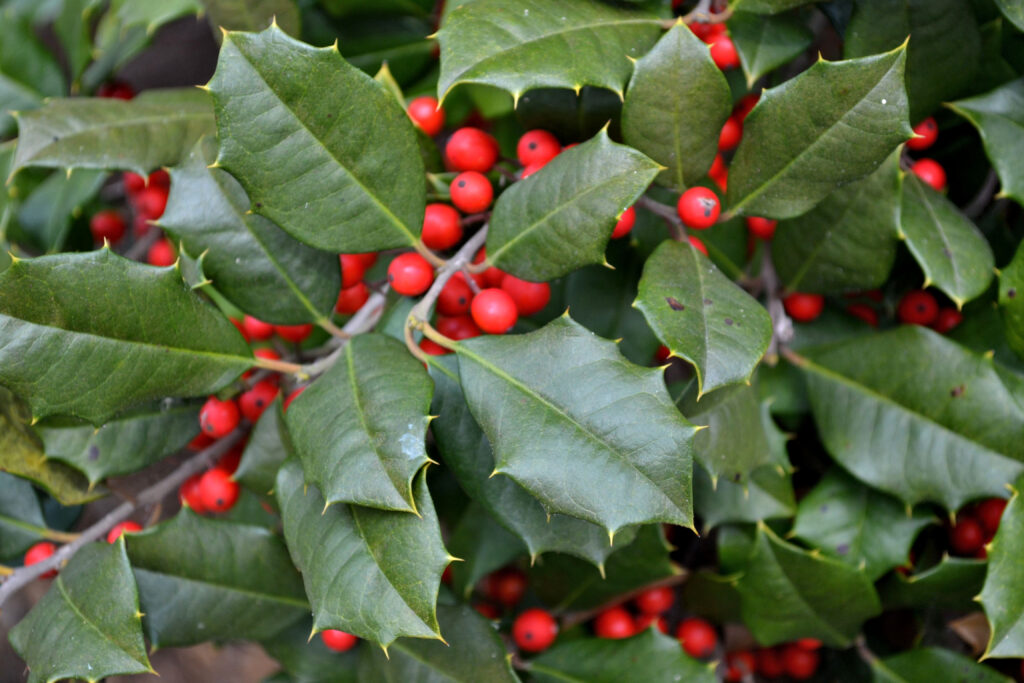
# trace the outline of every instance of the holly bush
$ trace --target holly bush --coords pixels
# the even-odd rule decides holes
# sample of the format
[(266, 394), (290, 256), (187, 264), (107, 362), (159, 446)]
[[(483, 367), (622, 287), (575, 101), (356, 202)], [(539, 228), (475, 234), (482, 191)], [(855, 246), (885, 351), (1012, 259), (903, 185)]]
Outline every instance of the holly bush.
[[(254, 640), (282, 667), (272, 681), (670, 681), (755, 680), (994, 681), (1019, 677), (1024, 647), (1024, 501), (1024, 296), (1024, 7), (1019, 0), (734, 0), (448, 0), (164, 0), (7, 0), (0, 4), (0, 243), (0, 605), (35, 578), (51, 583), (8, 638), (30, 683), (152, 672), (147, 649)], [(212, 79), (195, 87), (138, 92), (117, 76), (167, 21), (208, 21), (220, 49)]]

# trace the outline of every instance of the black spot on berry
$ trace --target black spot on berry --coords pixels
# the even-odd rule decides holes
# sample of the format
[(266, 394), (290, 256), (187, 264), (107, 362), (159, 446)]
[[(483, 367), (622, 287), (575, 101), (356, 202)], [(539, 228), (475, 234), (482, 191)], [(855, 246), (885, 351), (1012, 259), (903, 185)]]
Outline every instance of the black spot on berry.
[(537, 147), (537, 143), (535, 142), (532, 142), (528, 143), (528, 148), (531, 150), (535, 150)]
[(673, 297), (666, 297), (666, 301), (671, 309), (675, 311), (684, 311), (686, 306)]
[(466, 182), (464, 180), (457, 182), (458, 187), (463, 188), (466, 186)]

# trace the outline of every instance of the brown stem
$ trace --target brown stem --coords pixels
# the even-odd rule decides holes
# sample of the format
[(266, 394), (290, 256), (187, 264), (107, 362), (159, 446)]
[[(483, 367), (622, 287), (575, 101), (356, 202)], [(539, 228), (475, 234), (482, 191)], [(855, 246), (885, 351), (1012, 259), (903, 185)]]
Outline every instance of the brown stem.
[(646, 196), (642, 196), (636, 203), (637, 206), (653, 213), (662, 219), (667, 225), (674, 240), (679, 242), (686, 241), (687, 237), (685, 229), (676, 209)]

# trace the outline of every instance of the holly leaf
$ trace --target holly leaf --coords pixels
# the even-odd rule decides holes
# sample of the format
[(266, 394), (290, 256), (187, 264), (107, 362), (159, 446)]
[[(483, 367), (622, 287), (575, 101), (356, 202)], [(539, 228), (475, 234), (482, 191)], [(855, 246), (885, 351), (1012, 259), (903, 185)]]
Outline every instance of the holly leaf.
[(408, 638), (397, 640), (387, 651), (372, 649), (365, 652), (359, 663), (358, 680), (366, 683), (412, 681), (484, 681), (496, 683), (514, 683), (520, 680), (512, 670), (509, 655), (501, 638), (495, 628), (469, 605), (439, 605), (437, 609), (438, 620), (445, 635), (446, 642)]
[(505, 566), (526, 552), (526, 548), (518, 538), (495, 521), (478, 502), (471, 501), (450, 534), (448, 541), (449, 550), (463, 561), (451, 564), (451, 587), (453, 592), (467, 599), (478, 582), (488, 574)]
[(560, 154), (528, 178), (509, 187), (497, 200), (491, 219), (487, 242), (487, 256), (490, 263), (523, 279), (540, 282), (564, 275), (584, 265), (604, 262), (604, 252), (619, 214), (632, 205), (650, 184), (659, 171), (658, 165), (634, 149), (611, 141), (605, 129), (592, 139)]
[(131, 410), (116, 417), (97, 429), (90, 424), (69, 418), (50, 418), (37, 424), (36, 430), (43, 442), (47, 458), (67, 463), (86, 475), (91, 486), (109, 476), (124, 475), (137, 471), (184, 447), (198, 432), (199, 405), (192, 403), (173, 405), (162, 403)]
[[(281, 675), (287, 683), (356, 683), (356, 668), (367, 648), (356, 647), (342, 654), (328, 649), (319, 637), (310, 638), (312, 627), (312, 620), (308, 618), (289, 627), (261, 643), (264, 650), (282, 666)], [(278, 679), (267, 679), (266, 683)]]
[[(788, 63), (801, 54), (813, 43), (814, 35), (800, 18), (790, 15), (766, 17), (749, 11), (735, 11), (729, 21), (729, 34), (735, 46), (745, 75), (748, 88), (752, 88), (758, 80), (776, 68)], [(733, 7), (748, 9), (749, 0), (740, 0)]]
[(264, 321), (284, 325), (327, 321), (333, 311), (341, 285), (339, 262), (336, 255), (313, 249), (296, 240), (266, 218), (250, 212), (250, 202), (238, 182), (225, 171), (207, 166), (203, 147), (205, 139), (194, 148), (186, 163), (170, 170), (172, 183), (166, 210), (157, 224), (183, 243), (189, 253), (204, 254), (204, 272), (212, 280), (218, 291), (244, 312)]
[(680, 22), (661, 38), (651, 50), (637, 61), (622, 108), (622, 133), (624, 141), (668, 169), (657, 176), (660, 183), (681, 191), (702, 179), (710, 168), (717, 152), (718, 134), (731, 112), (731, 94), (726, 79), (711, 59), (708, 47)]
[(945, 648), (937, 647), (925, 647), (911, 650), (871, 662), (874, 683), (926, 683), (937, 680), (949, 681), (951, 683), (1009, 683), (1013, 680), (989, 667), (980, 664), (966, 656)]
[(239, 464), (233, 475), (234, 479), (257, 493), (270, 493), (273, 489), (278, 469), (293, 451), (283, 414), (281, 401), (278, 397), (264, 412), (253, 428)]
[(655, 333), (674, 355), (680, 356), (694, 365), (698, 384), (698, 397), (727, 385), (748, 381), (769, 344), (772, 332), (770, 315), (758, 302), (719, 271), (711, 262), (688, 243), (664, 241), (648, 259), (640, 281), (635, 306), (642, 311)]
[[(365, 252), (416, 244), (425, 208), (424, 170), (414, 128), (404, 110), (380, 84), (344, 60), (335, 47), (315, 48), (289, 37), (274, 25), (259, 34), (231, 32), (224, 37), (215, 74), (209, 85), (214, 100), (220, 149), (217, 164), (231, 173), (247, 191), (255, 213), (266, 217), (302, 242), (328, 251)], [(387, 143), (368, 145), (368, 140)]]
[(736, 577), (723, 576), (707, 569), (702, 569), (694, 572), (688, 577), (682, 589), (682, 601), (688, 611), (719, 623), (734, 622), (740, 621), (741, 599), (735, 587)]
[(694, 468), (694, 499), (696, 512), (703, 522), (703, 532), (725, 523), (755, 522), (764, 520), (790, 517), (796, 512), (796, 504), (790, 475), (772, 464), (754, 469), (742, 484), (733, 483), (726, 479), (720, 479), (714, 485), (710, 476), (702, 466)]
[(201, 12), (203, 8), (198, 0), (168, 0), (158, 3), (139, 3), (132, 0), (113, 0), (109, 13), (117, 18), (123, 30), (132, 27), (144, 27), (148, 36), (154, 34), (157, 28), (176, 19)]
[[(504, 337), (481, 337), (460, 343), (457, 349), (462, 385), (468, 405), (495, 450), (496, 473), (510, 476), (539, 499), (544, 508), (589, 521), (608, 529), (610, 537), (627, 525), (658, 521), (692, 526), (691, 462), (694, 427), (681, 416), (667, 395), (660, 369), (636, 367), (622, 356), (615, 343), (597, 337), (565, 315), (533, 333)], [(507, 430), (506, 424), (519, 424), (519, 429)], [(546, 354), (536, 354), (538, 348), (546, 349)]]
[(991, 635), (983, 658), (993, 657), (1000, 658), (1024, 656), (1024, 602), (1017, 589), (1022, 579), (1022, 569), (1019, 559), (1024, 551), (1024, 504), (1020, 497), (1020, 487), (1024, 480), (1018, 479), (1011, 489), (1013, 495), (1002, 515), (996, 535), (988, 545), (988, 570), (979, 599), (991, 627)]
[[(975, 126), (981, 136), (987, 154), (999, 176), (1002, 187), (1000, 195), (1012, 198), (1024, 205), (1024, 77), (1005, 84), (989, 93), (947, 104), (954, 111)], [(1024, 30), (1024, 4), (1017, 2), (1017, 11), (1021, 17), (1018, 26)]]
[(54, 172), (41, 183), (21, 202), (17, 212), (17, 224), (39, 248), (47, 253), (56, 253), (64, 250), (74, 218), (81, 216), (83, 208), (95, 199), (106, 179), (107, 173), (91, 170), (78, 170), (65, 173)]
[(9, 639), (15, 650), (29, 665), (28, 683), (46, 683), (66, 678), (93, 680), (120, 674), (155, 673), (147, 658), (140, 620), (139, 599), (122, 540), (114, 544), (94, 543), (82, 547), (55, 579), (49, 590), (22, 621), (10, 631)]
[[(193, 396), (214, 393), (252, 365), (250, 348), (230, 322), (185, 286), (177, 267), (157, 268), (136, 263), (105, 249), (15, 261), (0, 277), (0, 382), (27, 400), (36, 419), (54, 414), (75, 415), (99, 426), (127, 406), (169, 396)], [(133, 297), (121, 295), (130, 288)]]
[(995, 0), (997, 5), (1004, 16), (1019, 30), (1024, 31), (1024, 6), (1017, 0)]
[(903, 181), (900, 235), (926, 275), (925, 287), (933, 284), (949, 296), (958, 306), (979, 296), (988, 288), (994, 274), (994, 257), (990, 246), (979, 230), (950, 201), (912, 174), (907, 174)]
[(814, 417), (826, 449), (847, 470), (866, 484), (892, 494), (909, 504), (933, 500), (954, 511), (972, 499), (1002, 494), (1006, 481), (1012, 481), (1024, 468), (1024, 446), (1012, 426), (1024, 420), (1022, 380), (993, 365), (991, 361), (921, 326), (905, 326), (897, 329), (859, 338), (814, 350), (794, 359), (804, 373)]
[(883, 54), (836, 62), (818, 61), (803, 73), (781, 85), (764, 91), (756, 108), (745, 118), (743, 138), (730, 167), (727, 200), (731, 212), (779, 219), (795, 217), (808, 211), (833, 191), (876, 170), (898, 145), (911, 136), (903, 72), (906, 56), (904, 47)]
[(128, 536), (128, 552), (138, 585), (147, 636), (156, 648), (190, 645), (209, 640), (266, 639), (301, 619), (308, 611), (300, 577), (293, 567), (281, 538), (263, 527), (204, 518), (185, 508), (169, 520), (144, 532)]
[(900, 226), (901, 178), (899, 171), (900, 150), (896, 150), (872, 175), (834, 191), (807, 214), (779, 223), (772, 242), (772, 261), (782, 282), (789, 291), (832, 293), (873, 289), (882, 285), (887, 279), (895, 260)]
[[(490, 443), (470, 412), (463, 395), (454, 358), (443, 358), (431, 366), (436, 389), (432, 409), (439, 417), (430, 425), (444, 464), (449, 468), (467, 495), (482, 506), (496, 521), (522, 541), (533, 560), (544, 552), (559, 552), (573, 555), (601, 567), (614, 549), (603, 530), (597, 525), (569, 516), (558, 514), (547, 514), (541, 503), (511, 478), (491, 475), (494, 470), (494, 460)], [(628, 536), (630, 532), (626, 530), (619, 536)]]
[(663, 634), (652, 627), (635, 636), (624, 640), (596, 638), (582, 638), (557, 645), (530, 662), (531, 679), (541, 683), (562, 683), (566, 681), (586, 681), (594, 683), (615, 683), (626, 680), (668, 681), (677, 679), (697, 683), (712, 683), (717, 680), (713, 670), (714, 666), (688, 657), (680, 647), (678, 641)]
[(809, 4), (809, 0), (738, 0), (733, 5), (735, 12), (745, 12), (764, 15), (767, 14), (777, 14), (798, 7)]
[(923, 514), (911, 514), (899, 501), (863, 485), (835, 467), (800, 501), (792, 534), (828, 555), (859, 569), (873, 582), (891, 569), (905, 563), (912, 545), (919, 531), (934, 520)]
[(502, 0), (476, 0), (450, 11), (437, 35), (441, 48), (438, 93), (443, 100), (455, 85), (463, 83), (487, 84), (509, 91), (517, 101), (525, 91), (541, 87), (579, 89), (583, 86), (598, 86), (622, 95), (633, 68), (630, 60), (647, 52), (661, 34), (660, 21), (655, 15), (645, 12), (622, 9), (585, 0), (563, 0), (555, 4), (542, 0), (520, 0), (513, 4)]
[(442, 543), (438, 521), (423, 474), (416, 481), (414, 496), (418, 515), (343, 504), (326, 505), (317, 488), (305, 486), (301, 465), (290, 459), (280, 469), (276, 484), (276, 495), (281, 508), (285, 538), (294, 562), (301, 572), (313, 610), (315, 631), (331, 628), (345, 631), (387, 647), (399, 636), (441, 639), (435, 606), (442, 572), (451, 559)]
[(31, 166), (117, 170), (130, 170), (144, 175), (158, 167), (173, 165), (185, 158), (193, 145), (200, 137), (214, 133), (214, 119), (209, 94), (191, 88), (184, 89), (148, 91), (129, 101), (112, 98), (75, 98), (50, 100), (42, 108), (19, 115), (19, 142), (12, 171)]
[(0, 471), (0, 558), (12, 558), (21, 554), (33, 544), (42, 539), (47, 529), (38, 497), (28, 481)]
[(865, 620), (881, 612), (879, 600), (871, 583), (863, 573), (837, 560), (807, 552), (778, 538), (768, 527), (761, 523), (758, 528), (753, 548), (737, 586), (742, 598), (742, 618), (760, 644), (769, 646), (803, 637), (813, 637), (832, 647), (846, 647), (853, 641)]
[(1019, 246), (1012, 260), (999, 274), (999, 305), (1001, 309), (1006, 342), (1020, 357), (1024, 358), (1024, 246)]
[(878, 584), (879, 595), (886, 609), (935, 607), (944, 609), (965, 610), (977, 607), (975, 600), (981, 589), (986, 575), (987, 561), (944, 555), (939, 563), (923, 571), (906, 576), (898, 572), (893, 573)]
[(287, 33), (293, 36), (300, 36), (301, 19), (299, 8), (293, 0), (200, 0), (207, 13), (211, 25), (231, 31), (258, 31), (267, 28), (273, 21)]
[(295, 452), (300, 459), (308, 482), (316, 485), (323, 493), (328, 504), (343, 502), (383, 509), (416, 512), (412, 483), (414, 476), (428, 461), (425, 442), (433, 386), (429, 376), (401, 342), (381, 334), (361, 334), (346, 343), (337, 362), (294, 400), (287, 414), (287, 422)]
[(45, 96), (61, 96), (66, 91), (60, 65), (52, 53), (38, 39), (28, 19), (6, 12), (0, 24), (0, 136), (7, 137), (14, 127), (15, 121), (10, 112), (21, 112), (41, 106)]

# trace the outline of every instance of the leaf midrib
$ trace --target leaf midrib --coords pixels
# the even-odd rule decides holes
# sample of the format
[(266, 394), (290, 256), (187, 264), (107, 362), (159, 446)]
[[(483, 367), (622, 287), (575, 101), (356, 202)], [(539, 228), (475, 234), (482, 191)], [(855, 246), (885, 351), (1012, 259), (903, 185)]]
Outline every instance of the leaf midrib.
[(308, 609), (310, 605), (307, 601), (282, 595), (276, 595), (255, 590), (220, 583), (202, 578), (196, 578), (174, 574), (164, 570), (158, 570), (136, 565), (134, 570), (168, 578), (177, 581), (211, 587), (216, 590), (238, 594), (257, 599), (280, 603), (292, 607)]
[[(962, 292), (963, 281), (958, 268), (955, 254), (945, 232), (943, 223), (933, 209), (928, 197), (924, 191), (921, 182), (911, 178), (910, 185), (918, 199), (919, 205), (923, 206), (926, 212), (934, 225), (936, 234), (941, 238), (945, 251), (949, 253), (949, 263), (958, 292)], [(931, 270), (926, 260), (922, 265), (926, 270)], [(954, 299), (958, 303), (962, 303), (962, 300)], [(908, 238), (909, 242), (913, 240)]]

